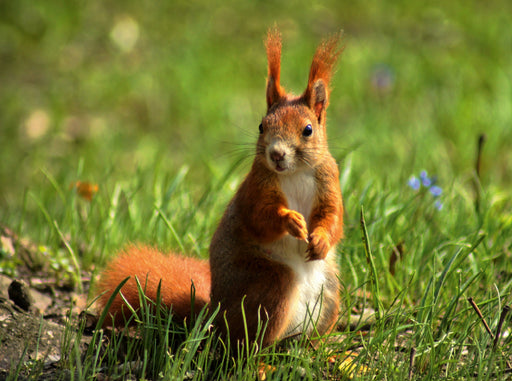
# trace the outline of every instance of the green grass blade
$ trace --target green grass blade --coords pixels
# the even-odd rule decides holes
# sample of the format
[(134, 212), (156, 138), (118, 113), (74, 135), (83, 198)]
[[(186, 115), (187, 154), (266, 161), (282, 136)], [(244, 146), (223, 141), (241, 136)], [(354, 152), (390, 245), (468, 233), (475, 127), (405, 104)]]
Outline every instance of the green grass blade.
[(172, 224), (166, 216), (162, 209), (156, 205), (155, 204), (155, 209), (156, 209), (159, 215), (163, 220), (171, 232), (173, 236), (173, 237), (177, 243), (181, 252), (184, 253), (186, 252), (185, 248), (181, 239), (174, 228)]
[(376, 312), (377, 321), (379, 321), (382, 315), (383, 311), (383, 307), (381, 301), (379, 282), (375, 265), (372, 253), (364, 215), (364, 210), (361, 204), (360, 215), (360, 225), (362, 237), (365, 253), (367, 263), (370, 268), (370, 272), (371, 282)]

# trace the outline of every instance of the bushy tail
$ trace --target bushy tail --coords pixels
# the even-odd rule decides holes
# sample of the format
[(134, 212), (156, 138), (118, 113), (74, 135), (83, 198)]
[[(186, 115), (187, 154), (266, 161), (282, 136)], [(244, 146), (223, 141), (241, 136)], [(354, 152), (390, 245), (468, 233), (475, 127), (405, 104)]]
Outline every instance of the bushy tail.
[[(165, 255), (157, 250), (149, 247), (130, 246), (111, 261), (101, 275), (98, 285), (98, 294), (101, 294), (98, 301), (100, 308), (104, 308), (116, 287), (126, 278), (131, 277), (121, 289), (120, 293), (133, 308), (138, 310), (140, 302), (138, 288), (135, 278), (137, 278), (147, 297), (156, 301), (158, 286), (161, 281), (160, 296), (163, 304), (171, 308), (176, 319), (189, 318), (193, 310), (196, 314), (209, 303), (210, 295), (210, 271), (208, 261), (173, 254)], [(130, 316), (130, 312), (122, 298), (118, 293), (108, 312), (114, 317), (116, 326), (124, 326), (125, 320)], [(193, 309), (191, 303), (191, 290), (192, 282), (195, 290), (194, 303)], [(105, 325), (110, 325), (112, 321), (112, 316), (105, 320)]]

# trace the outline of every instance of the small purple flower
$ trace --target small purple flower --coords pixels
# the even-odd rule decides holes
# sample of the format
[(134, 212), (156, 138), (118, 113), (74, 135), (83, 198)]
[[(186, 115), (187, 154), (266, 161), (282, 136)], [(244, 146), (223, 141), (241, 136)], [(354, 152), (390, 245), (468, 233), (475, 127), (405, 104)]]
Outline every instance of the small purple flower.
[(392, 67), (384, 64), (380, 64), (373, 68), (371, 75), (371, 85), (375, 91), (382, 94), (390, 92), (393, 89), (395, 81), (395, 75)]
[(424, 170), (420, 172), (420, 178), (423, 185), (423, 186), (428, 187), (429, 187), (432, 185), (432, 181), (428, 176), (427, 171)]
[(436, 200), (434, 205), (436, 209), (440, 211), (440, 209), (441, 211), (443, 207), (443, 203), (441, 201), (437, 200)]
[(415, 176), (411, 176), (409, 180), (408, 179), (408, 184), (412, 189), (416, 191), (417, 190), (420, 188), (421, 184), (420, 180)]
[(443, 192), (441, 187), (434, 185), (429, 188), (430, 193), (435, 197), (439, 197), (442, 193)]

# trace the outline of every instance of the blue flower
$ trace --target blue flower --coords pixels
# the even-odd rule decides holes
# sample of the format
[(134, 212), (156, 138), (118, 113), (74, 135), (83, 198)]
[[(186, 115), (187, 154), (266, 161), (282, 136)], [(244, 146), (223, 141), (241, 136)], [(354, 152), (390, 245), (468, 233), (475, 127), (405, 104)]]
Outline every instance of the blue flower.
[(420, 180), (415, 176), (411, 176), (409, 180), (408, 179), (408, 184), (413, 190), (417, 190), (420, 188), (421, 184)]
[(423, 185), (423, 186), (428, 187), (430, 187), (432, 184), (432, 179), (428, 177), (427, 171), (424, 170), (420, 172), (420, 178)]
[(419, 175), (419, 178), (413, 175), (409, 179), (407, 183), (409, 187), (416, 191), (423, 187), (427, 188), (432, 196), (436, 199), (434, 206), (437, 210), (442, 210), (444, 204), (438, 199), (442, 195), (443, 191), (441, 187), (436, 185), (437, 180), (436, 176), (429, 177), (426, 170), (422, 170)]
[(439, 197), (442, 193), (443, 192), (441, 187), (434, 185), (429, 188), (430, 193), (435, 197)]

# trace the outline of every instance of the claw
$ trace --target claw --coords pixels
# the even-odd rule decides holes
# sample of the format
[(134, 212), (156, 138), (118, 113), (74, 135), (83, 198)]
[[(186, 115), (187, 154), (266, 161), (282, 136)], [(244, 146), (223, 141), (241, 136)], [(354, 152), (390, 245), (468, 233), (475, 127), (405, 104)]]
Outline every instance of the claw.
[(291, 210), (287, 214), (286, 228), (287, 232), (298, 239), (304, 240), (305, 242), (309, 242), (308, 237), (307, 225), (305, 220), (301, 213)]
[(322, 232), (314, 231), (309, 237), (309, 241), (307, 251), (306, 259), (309, 263), (309, 261), (324, 259), (326, 257), (330, 247), (328, 239)]

